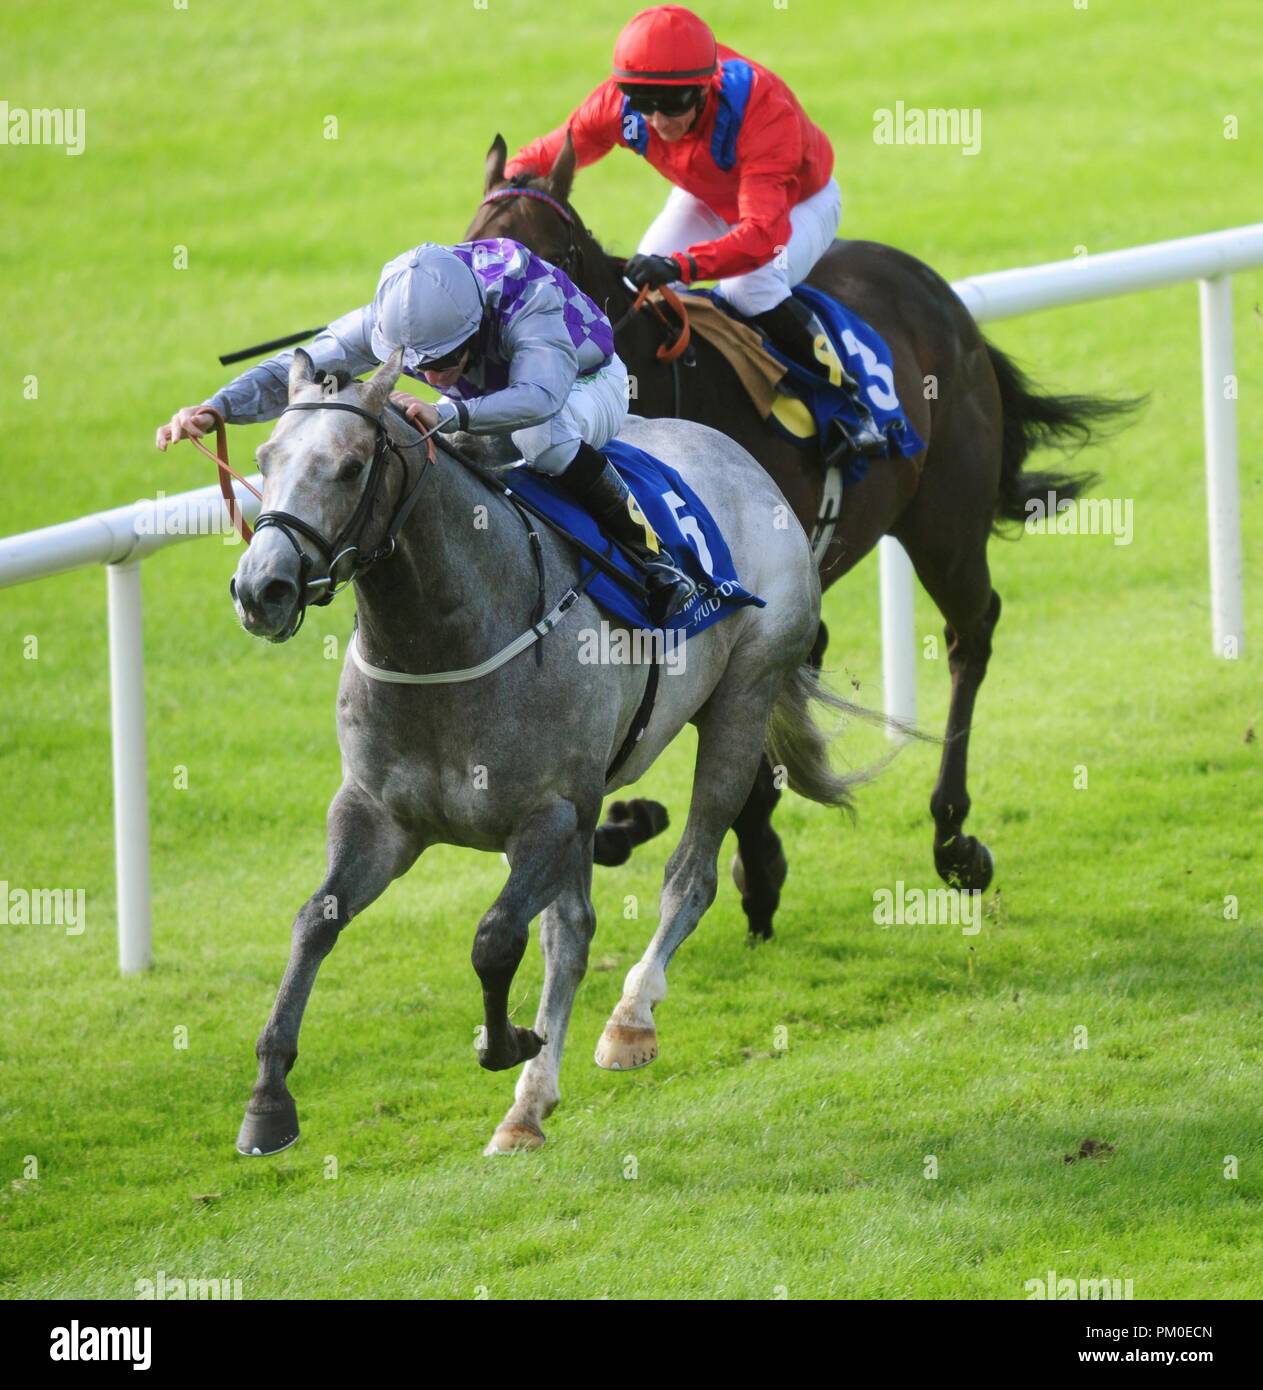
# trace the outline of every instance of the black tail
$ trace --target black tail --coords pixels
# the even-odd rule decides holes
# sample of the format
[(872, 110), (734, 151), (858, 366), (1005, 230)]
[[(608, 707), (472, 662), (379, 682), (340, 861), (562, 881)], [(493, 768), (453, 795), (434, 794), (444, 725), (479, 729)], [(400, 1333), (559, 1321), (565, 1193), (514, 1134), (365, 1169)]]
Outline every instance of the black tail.
[(1006, 354), (988, 342), (987, 349), (1001, 394), (1003, 422), (1002, 472), (996, 522), (1027, 520), (1027, 502), (1054, 492), (1061, 498), (1076, 498), (1096, 483), (1100, 475), (1093, 473), (1022, 471), (1027, 455), (1039, 447), (1080, 448), (1099, 442), (1127, 422), (1127, 418), (1148, 401), (1146, 397), (1115, 399), (1083, 395), (1044, 395)]

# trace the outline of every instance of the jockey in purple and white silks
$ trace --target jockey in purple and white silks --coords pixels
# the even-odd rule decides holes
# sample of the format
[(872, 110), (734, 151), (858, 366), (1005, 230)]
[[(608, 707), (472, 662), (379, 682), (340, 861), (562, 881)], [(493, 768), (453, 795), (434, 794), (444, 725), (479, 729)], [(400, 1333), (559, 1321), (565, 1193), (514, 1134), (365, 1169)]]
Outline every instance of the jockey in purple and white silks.
[[(391, 398), (420, 428), (509, 436), (529, 467), (551, 476), (643, 565), (655, 620), (664, 624), (691, 596), (695, 588), (657, 541), (618, 473), (597, 449), (615, 437), (627, 415), (628, 379), (605, 314), (560, 270), (510, 239), (486, 239), (450, 246), (425, 243), (391, 260), (383, 269), (373, 301), (335, 320), (305, 348), (317, 371), (359, 376), (403, 348), (403, 372), (436, 388), (442, 395), (436, 405), (401, 392)], [(184, 436), (199, 437), (215, 423), (209, 412), (217, 411), (227, 423), (251, 423), (277, 417), (286, 404), (292, 352), (283, 352), (246, 370), (200, 406), (184, 408), (157, 432), (160, 450)]]

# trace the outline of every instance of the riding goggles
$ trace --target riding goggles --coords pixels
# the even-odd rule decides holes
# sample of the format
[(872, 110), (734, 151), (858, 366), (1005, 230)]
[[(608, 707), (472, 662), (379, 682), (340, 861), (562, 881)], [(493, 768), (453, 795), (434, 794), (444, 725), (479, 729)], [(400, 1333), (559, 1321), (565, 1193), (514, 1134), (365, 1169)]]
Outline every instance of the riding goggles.
[(633, 84), (620, 84), (620, 89), (626, 97), (630, 108), (644, 115), (659, 113), (668, 117), (679, 117), (685, 115), (701, 104), (704, 90), (700, 87), (656, 87)]

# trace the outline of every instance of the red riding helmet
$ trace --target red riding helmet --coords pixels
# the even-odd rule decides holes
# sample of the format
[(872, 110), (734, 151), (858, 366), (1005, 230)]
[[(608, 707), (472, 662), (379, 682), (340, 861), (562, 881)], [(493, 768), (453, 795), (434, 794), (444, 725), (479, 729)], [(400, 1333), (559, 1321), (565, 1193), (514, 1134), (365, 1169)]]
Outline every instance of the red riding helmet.
[(678, 5), (662, 5), (641, 11), (625, 26), (615, 45), (612, 76), (619, 84), (640, 83), (655, 86), (691, 86), (703, 84), (717, 70), (717, 43), (709, 26), (692, 12)]

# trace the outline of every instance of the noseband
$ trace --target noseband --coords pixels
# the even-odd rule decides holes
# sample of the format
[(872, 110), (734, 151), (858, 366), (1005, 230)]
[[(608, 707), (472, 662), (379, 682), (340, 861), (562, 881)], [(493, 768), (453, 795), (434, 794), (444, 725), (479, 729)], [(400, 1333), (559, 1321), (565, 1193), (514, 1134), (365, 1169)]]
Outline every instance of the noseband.
[[(372, 423), (375, 429), (375, 446), (368, 477), (352, 517), (331, 541), (320, 530), (291, 513), (273, 509), (261, 512), (254, 523), (255, 534), (267, 527), (278, 529), (288, 539), (299, 557), (302, 592), (295, 632), (309, 604), (325, 607), (337, 594), (374, 564), (393, 554), (399, 534), (415, 506), (435, 455), (433, 442), (427, 436), (401, 446), (406, 449), (425, 443), (427, 451), (415, 485), (404, 495), (408, 467), (399, 446), (390, 437), (383, 419), (351, 403), (329, 400), (289, 404), (282, 412), (321, 410), (337, 410), (355, 414)], [(401, 496), (381, 543), (366, 553), (362, 550), (363, 532), (392, 457), (398, 460), (402, 469)], [(311, 542), (324, 558), (328, 573), (323, 578), (308, 578), (313, 561), (299, 540), (299, 534)], [(306, 594), (313, 589), (325, 589), (321, 597), (308, 599)]]

